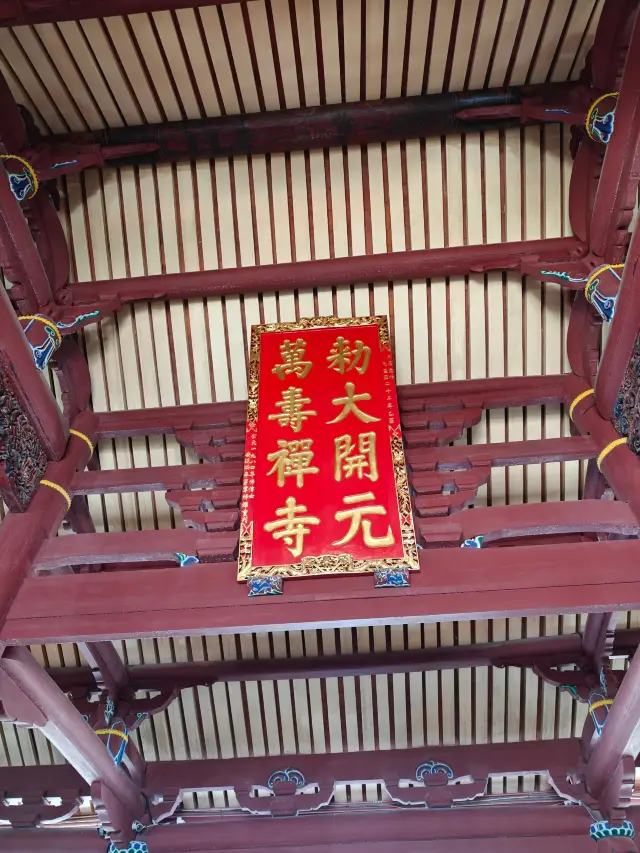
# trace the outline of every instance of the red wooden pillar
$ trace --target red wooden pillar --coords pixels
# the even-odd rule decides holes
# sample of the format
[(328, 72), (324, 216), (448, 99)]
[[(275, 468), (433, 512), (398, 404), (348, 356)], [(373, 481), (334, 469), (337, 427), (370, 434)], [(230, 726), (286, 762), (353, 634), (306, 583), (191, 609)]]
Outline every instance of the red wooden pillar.
[(39, 728), (47, 738), (92, 787), (92, 798), (106, 810), (110, 829), (124, 842), (136, 836), (132, 823), (145, 817), (145, 804), (140, 790), (121, 766), (117, 766), (102, 741), (48, 674), (23, 646), (6, 649), (0, 661), (0, 695), (6, 713), (17, 720)]

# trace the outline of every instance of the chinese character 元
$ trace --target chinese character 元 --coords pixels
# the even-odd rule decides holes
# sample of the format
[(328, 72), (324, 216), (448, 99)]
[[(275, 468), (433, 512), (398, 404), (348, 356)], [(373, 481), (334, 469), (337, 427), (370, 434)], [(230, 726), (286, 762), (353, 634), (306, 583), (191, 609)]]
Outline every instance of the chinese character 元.
[(304, 482), (304, 475), (318, 473), (319, 469), (311, 464), (314, 454), (311, 449), (312, 439), (290, 441), (278, 440), (279, 450), (267, 456), (268, 461), (275, 462), (268, 475), (277, 472), (277, 483), (281, 488), (285, 483), (285, 478), (295, 476), (297, 487), (302, 487)]
[[(373, 536), (372, 531), (372, 522), (363, 516), (370, 515), (386, 515), (388, 511), (381, 505), (369, 505), (367, 506), (354, 506), (350, 509), (339, 510), (335, 514), (336, 521), (350, 520), (350, 526), (343, 538), (332, 543), (335, 547), (347, 544), (353, 540), (361, 529), (365, 546), (371, 548), (387, 547), (395, 544), (395, 537), (389, 524), (386, 534), (382, 536)], [(376, 500), (372, 491), (367, 493), (348, 496), (343, 497), (343, 502), (347, 505), (351, 505)]]
[(376, 435), (372, 432), (367, 433), (359, 433), (358, 438), (357, 453), (353, 453), (357, 447), (352, 443), (350, 435), (344, 435), (334, 439), (335, 449), (335, 460), (334, 471), (336, 481), (341, 481), (343, 473), (346, 480), (352, 476), (355, 472), (360, 480), (365, 476), (375, 482), (378, 478), (378, 472), (376, 448)]
[(346, 382), (345, 387), (346, 397), (334, 398), (331, 403), (336, 406), (342, 405), (343, 409), (336, 418), (328, 422), (331, 424), (339, 422), (346, 418), (349, 413), (353, 413), (357, 418), (366, 423), (368, 423), (381, 420), (379, 418), (369, 415), (360, 410), (356, 403), (362, 401), (370, 401), (372, 396), (368, 393), (355, 394), (355, 385), (351, 382)]
[(295, 375), (299, 378), (305, 378), (312, 367), (312, 362), (304, 360), (306, 345), (305, 341), (298, 337), (293, 343), (287, 339), (283, 343), (280, 347), (283, 363), (273, 367), (271, 372), (277, 374), (280, 379), (284, 379), (286, 375)]
[(318, 412), (311, 410), (304, 410), (304, 405), (311, 402), (310, 398), (302, 396), (302, 390), (291, 386), (282, 393), (282, 400), (274, 405), (282, 410), (280, 414), (272, 414), (268, 416), (268, 420), (276, 420), (281, 427), (291, 426), (293, 432), (299, 432), (304, 422), (312, 415), (316, 415)]
[(277, 520), (264, 524), (264, 530), (271, 533), (275, 540), (282, 539), (292, 556), (297, 558), (302, 554), (305, 536), (311, 532), (307, 525), (318, 525), (321, 520), (313, 516), (300, 515), (308, 511), (305, 505), (297, 505), (294, 497), (288, 497), (285, 502), (285, 506), (276, 510)]
[(355, 350), (352, 349), (350, 342), (340, 335), (336, 340), (327, 358), (329, 368), (333, 369), (342, 374), (349, 370), (355, 369), (361, 375), (365, 373), (368, 367), (371, 353), (370, 347), (364, 345), (362, 341), (357, 340), (355, 343)]

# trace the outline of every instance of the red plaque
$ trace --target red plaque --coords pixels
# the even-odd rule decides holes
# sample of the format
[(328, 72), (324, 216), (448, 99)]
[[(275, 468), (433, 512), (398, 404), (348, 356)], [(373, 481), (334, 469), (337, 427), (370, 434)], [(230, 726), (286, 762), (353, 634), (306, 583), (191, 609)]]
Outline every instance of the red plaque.
[(238, 577), (240, 581), (263, 576), (287, 577), (360, 572), (397, 568), (418, 569), (418, 562), (386, 317), (373, 317), (342, 320), (334, 317), (304, 320), (297, 323), (254, 326), (252, 330), (248, 412)]

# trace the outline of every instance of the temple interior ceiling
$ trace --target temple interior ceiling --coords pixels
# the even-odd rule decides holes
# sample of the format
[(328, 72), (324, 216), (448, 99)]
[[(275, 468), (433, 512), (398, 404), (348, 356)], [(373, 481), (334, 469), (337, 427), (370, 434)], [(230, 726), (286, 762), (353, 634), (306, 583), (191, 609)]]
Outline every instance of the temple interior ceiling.
[[(42, 133), (58, 133), (426, 93), (576, 79), (592, 41), (603, 0), (463, 0), (460, 16), (449, 0), (254, 0), (214, 7), (0, 30), (0, 67), (17, 101), (29, 109)], [(569, 138), (557, 125), (339, 149), (95, 170), (60, 180), (60, 216), (70, 244), (73, 281), (256, 265), (411, 249), (568, 235)], [(569, 292), (507, 272), (250, 295), (134, 304), (80, 333), (91, 371), (95, 411), (245, 399), (250, 326), (317, 315), (389, 315), (398, 383), (565, 372)], [(559, 737), (579, 734), (586, 710), (527, 671), (479, 668), (427, 673), (218, 685), (182, 691), (181, 699), (139, 729), (139, 747), (147, 760), (333, 751)], [(579, 617), (567, 616), (217, 637), (116, 642), (128, 664), (245, 657), (295, 656), (459, 644), (575, 632)], [(495, 469), (476, 506), (576, 498), (583, 473), (578, 461)], [(160, 492), (88, 497), (97, 530), (167, 529), (180, 523)], [(569, 435), (568, 418), (557, 406), (488, 412), (460, 443), (514, 440)], [(102, 441), (98, 450), (102, 469), (198, 461), (169, 437)], [(3, 724), (0, 765), (62, 762), (39, 732)], [(48, 667), (81, 663), (74, 645), (32, 649)], [(533, 778), (503, 782), (508, 793), (536, 786)], [(353, 789), (345, 798), (377, 797), (376, 791)], [(621, 624), (639, 626), (636, 614), (623, 614)]]

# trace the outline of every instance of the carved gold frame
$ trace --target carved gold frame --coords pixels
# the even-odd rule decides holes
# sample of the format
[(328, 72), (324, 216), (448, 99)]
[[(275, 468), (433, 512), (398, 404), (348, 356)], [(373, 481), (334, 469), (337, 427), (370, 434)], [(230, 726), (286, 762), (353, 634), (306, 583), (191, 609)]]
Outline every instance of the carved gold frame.
[[(245, 495), (254, 489), (254, 479), (243, 478), (243, 503), (240, 527), (238, 562), (238, 581), (245, 581), (252, 578), (279, 576), (284, 577), (307, 577), (315, 575), (335, 574), (371, 573), (377, 569), (408, 569), (414, 571), (419, 569), (419, 563), (401, 428), (399, 424), (391, 431), (391, 448), (403, 548), (403, 556), (398, 558), (377, 559), (355, 559), (349, 555), (328, 555), (303, 558), (300, 563), (257, 567), (251, 565), (252, 549), (253, 523), (246, 520), (244, 507)], [(393, 368), (390, 352), (390, 342), (387, 318), (383, 315), (354, 318), (325, 317), (302, 319), (298, 322), (265, 324), (252, 326), (251, 334), (248, 391), (247, 434), (252, 430), (256, 435), (259, 393), (260, 337), (264, 332), (284, 332), (305, 331), (322, 328), (346, 328), (367, 325), (377, 325), (381, 350), (389, 352), (389, 362)]]

